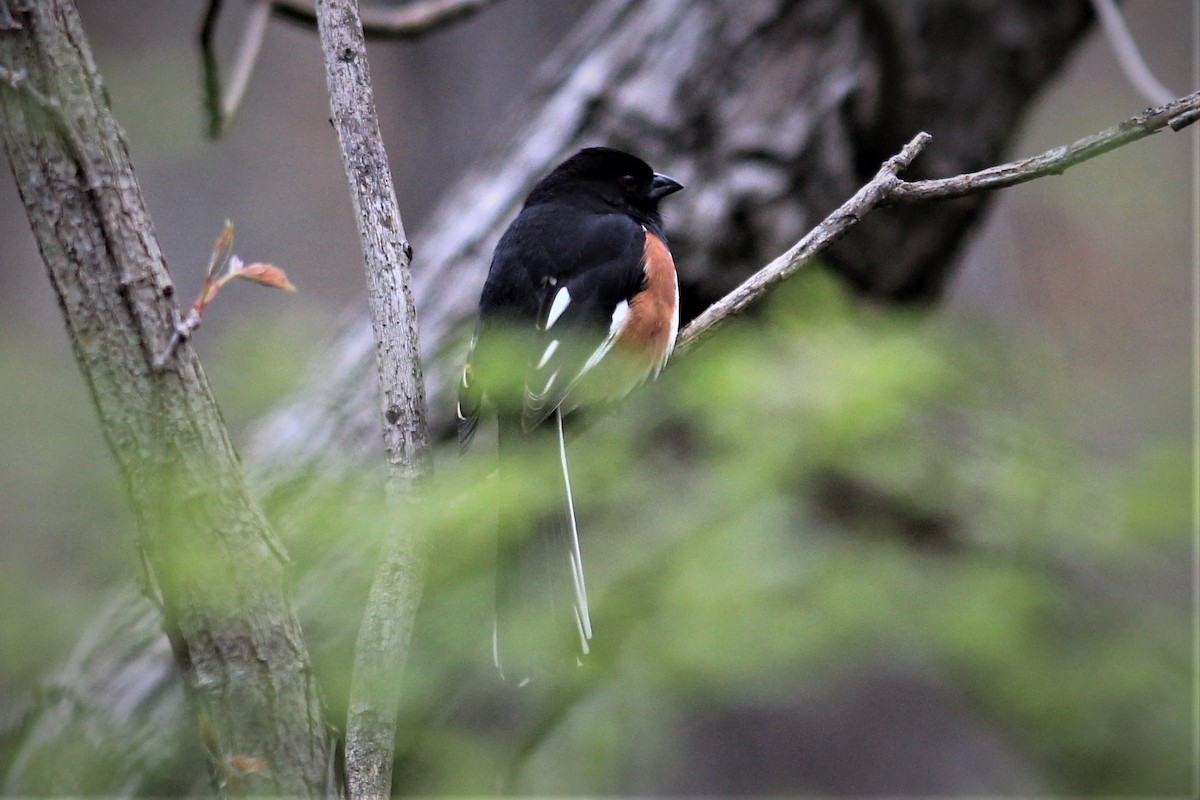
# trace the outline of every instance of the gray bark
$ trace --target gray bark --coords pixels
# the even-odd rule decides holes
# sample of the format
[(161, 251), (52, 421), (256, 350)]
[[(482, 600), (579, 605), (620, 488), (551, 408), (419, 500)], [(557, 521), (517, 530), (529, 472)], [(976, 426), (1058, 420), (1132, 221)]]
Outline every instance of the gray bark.
[(325, 0), (317, 5), (318, 25), (326, 69), (334, 127), (337, 131), (363, 249), (381, 398), (380, 421), (389, 470), (390, 509), (402, 528), (388, 537), (358, 633), (345, 738), (345, 770), (351, 800), (387, 796), (391, 791), (393, 758), (403, 672), (425, 579), (427, 537), (411, 522), (420, 484), (433, 468), (410, 265), (412, 250), (406, 239), (377, 116), (361, 20), (354, 0)]
[[(668, 212), (667, 225), (681, 275), (685, 321), (793, 243), (826, 213), (847, 198), (919, 129), (933, 133), (933, 143), (905, 177), (912, 179), (974, 171), (999, 161), (1023, 114), (1085, 32), (1090, 19), (1087, 0), (808, 0), (659, 0), (653, 3), (601, 2), (547, 64), (538, 83), (514, 111), (494, 150), (468, 169), (421, 235), (415, 237), (414, 279), (434, 430), (447, 431), (452, 414), (453, 371), (459, 360), (469, 318), (495, 241), (533, 181), (561, 158), (585, 144), (603, 143), (632, 150), (688, 186)], [(330, 351), (315, 359), (307, 385), (258, 426), (247, 460), (270, 505), (278, 502), (289, 543), (302, 541), (302, 519), (320, 485), (310, 477), (349, 473), (378, 459), (378, 416), (370, 325), (364, 320), (352, 322)], [(886, 302), (934, 301), (954, 264), (954, 257), (988, 200), (974, 197), (937, 206), (876, 212), (829, 253), (829, 264), (868, 296)], [(23, 731), (22, 759), (50, 751), (77, 725), (99, 720), (107, 708), (125, 702), (139, 709), (130, 719), (150, 719), (171, 698), (174, 675), (164, 658), (153, 659), (146, 645), (137, 655), (139, 695), (107, 695), (88, 708), (38, 707)], [(315, 557), (301, 563), (300, 594), (315, 619), (328, 601), (334, 566)], [(156, 763), (186, 766), (186, 757), (164, 746)], [(9, 785), (28, 787), (15, 769)], [(107, 632), (112, 639), (129, 635), (121, 628)], [(145, 788), (128, 773), (129, 787)]]
[[(64, 318), (76, 359), (90, 390), (105, 439), (120, 468), (138, 528), (151, 593), (157, 597), (175, 663), (171, 665), (158, 641), (146, 640), (143, 626), (119, 629), (133, 634), (132, 664), (113, 663), (111, 672), (120, 673), (156, 654), (154, 672), (174, 680), (178, 666), (202, 742), (210, 754), (215, 785), (232, 792), (314, 795), (326, 792), (331, 748), (299, 623), (289, 598), (282, 547), (249, 488), (194, 351), (185, 343), (162, 371), (153, 368), (153, 356), (164, 347), (174, 328), (173, 288), (134, 173), (123, 134), (116, 124), (74, 7), (69, 2), (9, 2), (2, 3), (7, 24), (0, 34), (0, 106), (4, 147)], [(136, 706), (161, 700), (139, 673), (124, 687), (93, 673), (87, 677), (110, 689), (102, 698)], [(74, 785), (72, 770), (59, 768), (48, 785), (28, 785), (16, 769), (4, 788), (19, 792), (96, 789)], [(121, 791), (132, 778), (114, 767), (106, 791)], [(22, 752), (17, 765), (30, 764), (36, 753)], [(155, 716), (115, 714), (145, 723)], [(106, 649), (114, 643), (98, 635), (95, 644)], [(55, 706), (50, 716), (78, 709)], [(116, 749), (117, 741), (106, 735), (99, 740)], [(186, 720), (175, 718), (172, 733)]]

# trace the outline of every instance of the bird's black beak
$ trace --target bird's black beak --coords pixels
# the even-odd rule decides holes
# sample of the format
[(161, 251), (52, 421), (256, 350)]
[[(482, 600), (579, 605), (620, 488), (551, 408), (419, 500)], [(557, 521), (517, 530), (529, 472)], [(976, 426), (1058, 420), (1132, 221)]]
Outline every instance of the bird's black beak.
[(661, 173), (654, 173), (650, 191), (648, 195), (650, 199), (657, 200), (683, 189), (683, 185), (671, 178)]

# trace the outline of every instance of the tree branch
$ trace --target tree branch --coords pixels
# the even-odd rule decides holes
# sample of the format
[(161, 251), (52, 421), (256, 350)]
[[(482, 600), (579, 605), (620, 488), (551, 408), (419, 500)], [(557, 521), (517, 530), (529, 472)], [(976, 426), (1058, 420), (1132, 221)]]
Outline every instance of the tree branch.
[(1151, 103), (1158, 105), (1169, 103), (1175, 95), (1159, 81), (1144, 60), (1135, 41), (1115, 0), (1092, 0), (1092, 4), (1118, 63), (1132, 86)]
[[(257, 63), (270, 16), (274, 13), (283, 18), (313, 26), (318, 22), (315, 3), (302, 0), (254, 0), (236, 57), (233, 73), (226, 92), (222, 93), (214, 36), (224, 0), (209, 0), (203, 19), (199, 36), (204, 77), (205, 97), (209, 136), (218, 139), (228, 128), (240, 107), (251, 76)], [(369, 9), (362, 15), (366, 34), (376, 38), (401, 40), (414, 39), (469, 17), (499, 0), (426, 0), (397, 8)]]
[(884, 163), (873, 179), (807, 234), (791, 249), (757, 272), (698, 316), (679, 335), (675, 352), (682, 355), (716, 331), (728, 318), (735, 316), (797, 271), (844, 234), (867, 214), (885, 200), (895, 184), (897, 173), (908, 167), (932, 138), (922, 131), (897, 154)]
[[(411, 285), (411, 248), (406, 239), (378, 123), (365, 48), (364, 35), (355, 0), (322, 0), (317, 6), (320, 38), (325, 60), (333, 123), (338, 135), (363, 248), (381, 392), (383, 437), (390, 469), (389, 496), (400, 519), (416, 500), (416, 483), (432, 470), (415, 306)], [(402, 671), (425, 578), (425, 537), (411, 526), (385, 544), (382, 561), (373, 582), (357, 643), (347, 726), (346, 757), (350, 797), (389, 797)]]
[(716, 331), (729, 318), (737, 315), (780, 283), (790, 277), (841, 237), (875, 208), (886, 205), (923, 203), (963, 197), (1015, 185), (1042, 177), (1061, 174), (1068, 168), (1155, 133), (1167, 127), (1177, 131), (1195, 122), (1200, 114), (1200, 91), (1144, 112), (1114, 127), (1036, 156), (949, 178), (911, 182), (901, 180), (898, 176), (932, 139), (927, 133), (919, 133), (895, 156), (888, 160), (871, 180), (786, 252), (761, 269), (698, 316), (679, 334), (675, 353), (682, 355)]
[(956, 198), (1015, 185), (1045, 176), (1062, 174), (1068, 168), (1153, 134), (1167, 127), (1177, 132), (1193, 122), (1200, 111), (1200, 92), (1196, 92), (1151, 109), (1110, 128), (1065, 146), (1058, 147), (1036, 156), (995, 166), (976, 172), (948, 178), (900, 183), (889, 192), (888, 203), (919, 203)]
[(203, 742), (210, 755), (214, 785), (227, 793), (327, 795), (330, 746), (307, 651), (289, 598), (284, 550), (250, 491), (194, 350), (185, 340), (163, 370), (151, 363), (171, 333), (177, 313), (173, 287), (135, 176), (124, 137), (115, 121), (73, 3), (62, 0), (0, 0), (0, 136), (58, 301), (79, 367), (89, 388), (107, 444), (119, 466), (135, 517), (149, 577), (161, 592), (161, 615)]
[(215, 50), (215, 33), (222, 0), (210, 0), (205, 13), (200, 34), (200, 40), (205, 92), (205, 107), (208, 113), (210, 138), (216, 139), (225, 133), (241, 105), (250, 78), (258, 61), (272, 9), (271, 0), (255, 0), (252, 5), (235, 61), (233, 73), (226, 93), (222, 93), (217, 58)]

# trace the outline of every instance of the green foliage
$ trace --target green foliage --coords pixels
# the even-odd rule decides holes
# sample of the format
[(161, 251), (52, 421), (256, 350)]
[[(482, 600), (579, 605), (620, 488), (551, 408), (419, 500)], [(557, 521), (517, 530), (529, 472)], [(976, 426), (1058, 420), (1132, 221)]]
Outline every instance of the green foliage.
[[(1001, 342), (933, 317), (863, 308), (818, 274), (795, 280), (757, 317), (730, 326), (611, 414), (596, 417), (569, 439), (595, 632), (595, 651), (575, 676), (515, 695), (498, 682), (490, 664), (495, 514), (524, 510), (531, 522), (548, 508), (554, 464), (531, 458), (529, 470), (496, 475), (487, 426), (466, 458), (450, 442), (438, 453), (437, 470), (408, 519), (392, 519), (383, 505), (379, 474), (349, 475), (276, 490), (266, 503), (297, 562), (297, 593), (331, 720), (343, 719), (355, 635), (382, 538), (419, 530), (434, 541), (431, 572), (404, 684), (397, 776), (401, 790), (423, 793), (488, 793), (506, 773), (517, 792), (666, 792), (699, 765), (694, 736), (707, 718), (743, 720), (723, 729), (726, 750), (753, 740), (761, 708), (785, 716), (825, 702), (837, 708), (860, 681), (884, 667), (938, 688), (955, 705), (932, 708), (884, 734), (900, 744), (944, 713), (958, 719), (964, 739), (983, 732), (1043, 790), (1060, 794), (1186, 793), (1190, 782), (1189, 457), (1180, 443), (1148, 443), (1127, 459), (1098, 459), (1071, 438), (1051, 357), (1033, 339)], [(265, 373), (253, 364), (255, 354), (286, 350), (287, 327), (267, 328), (257, 350), (238, 349), (245, 336), (230, 334), (228, 364), (213, 369), (219, 395), (248, 417), (269, 399), (221, 374), (265, 375), (276, 388), (290, 381), (286, 358), (263, 354)], [(744, 791), (821, 792), (827, 787), (801, 769), (792, 783), (738, 775)], [(13, 655), (31, 626), (7, 626), (0, 665), (13, 674), (32, 668)], [(777, 737), (765, 757), (790, 758), (795, 741)], [(1013, 381), (1012, 363), (1034, 365), (1035, 380)], [(979, 792), (1019, 791), (984, 774)], [(831, 722), (853, 734), (863, 721), (847, 713)], [(960, 768), (968, 774), (988, 769), (967, 753)], [(13, 582), (10, 595), (37, 594), (28, 584)], [(862, 756), (881, 743), (863, 736)]]
[[(993, 344), (949, 333), (932, 319), (856, 307), (828, 281), (812, 275), (777, 297), (761, 320), (742, 323), (672, 367), (616, 414), (596, 421), (570, 446), (589, 585), (595, 601), (597, 679), (518, 769), (517, 787), (544, 792), (628, 790), (631, 770), (650, 769), (659, 788), (686, 769), (687, 710), (701, 704), (735, 709), (749, 703), (785, 705), (818, 698), (846, 677), (892, 663), (963, 698), (976, 725), (1025, 758), (1050, 791), (1067, 793), (1184, 792), (1189, 784), (1189, 662), (1185, 453), (1159, 444), (1128, 464), (1090, 458), (1056, 423), (1054, 374), (1042, 386), (1013, 389), (988, 353)], [(475, 572), (488, 548), (487, 525), (456, 518), (437, 535), (458, 541), (464, 576), (484, 596), (472, 613), (487, 616), (487, 580)], [(496, 483), (470, 501), (486, 508), (537, 501), (540, 476), (531, 489)], [(461, 463), (443, 453), (439, 476), (454, 489), (480, 485), (478, 456)], [(1006, 343), (1003, 358), (1047, 358), (1030, 343)], [(640, 703), (651, 718), (629, 726), (630, 705)], [(478, 731), (498, 742), (513, 731)], [(487, 790), (468, 780), (461, 791)]]

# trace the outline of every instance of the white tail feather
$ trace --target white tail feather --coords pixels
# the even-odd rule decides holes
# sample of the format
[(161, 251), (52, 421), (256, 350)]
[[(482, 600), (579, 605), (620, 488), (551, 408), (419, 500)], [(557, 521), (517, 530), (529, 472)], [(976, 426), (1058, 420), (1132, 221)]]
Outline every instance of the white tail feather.
[(592, 635), (580, 546), (567, 460), (561, 409), (556, 409), (555, 416), (562, 472), (567, 502), (567, 511), (571, 537), (571, 565), (575, 591), (575, 615), (582, 650), (585, 654), (589, 652), (589, 641)]

